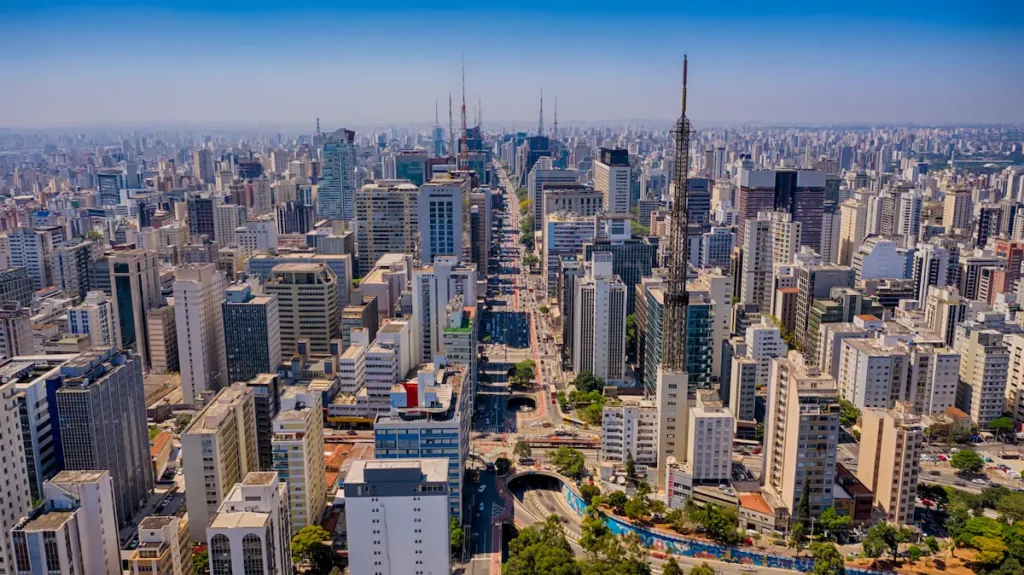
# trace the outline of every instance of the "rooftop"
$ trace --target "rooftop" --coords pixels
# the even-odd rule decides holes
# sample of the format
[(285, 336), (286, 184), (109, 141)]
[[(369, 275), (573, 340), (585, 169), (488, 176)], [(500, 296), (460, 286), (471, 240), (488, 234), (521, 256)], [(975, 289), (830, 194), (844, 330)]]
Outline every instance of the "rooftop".
[(60, 472), (50, 480), (51, 483), (60, 484), (90, 483), (98, 481), (110, 472), (104, 470), (66, 470)]
[(179, 518), (172, 516), (148, 516), (143, 518), (139, 524), (139, 529), (158, 530), (170, 524)]
[(774, 510), (759, 492), (752, 493), (738, 494), (740, 506), (763, 514), (774, 515)]
[(252, 486), (266, 486), (273, 485), (277, 479), (277, 472), (249, 472), (242, 482), (243, 485)]
[(20, 528), (23, 531), (52, 531), (58, 529), (74, 517), (78, 510), (73, 511), (51, 511), (43, 513), (23, 524)]

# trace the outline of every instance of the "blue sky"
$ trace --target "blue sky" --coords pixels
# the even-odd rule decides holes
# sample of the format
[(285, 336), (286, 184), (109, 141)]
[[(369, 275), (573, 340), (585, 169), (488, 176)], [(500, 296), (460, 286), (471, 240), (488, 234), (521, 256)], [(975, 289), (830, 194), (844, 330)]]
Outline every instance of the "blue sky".
[(537, 2), (526, 0), (509, 3), (448, 1), (438, 10), (423, 2), (223, 1), (43, 1), (4, 3), (0, 27), (0, 126), (58, 126), (181, 122), (239, 124), (309, 124), (319, 115), (325, 127), (432, 121), (436, 99), (445, 124), (448, 92), (454, 92), (458, 114), (460, 54), (465, 53), (469, 110), (482, 98), (485, 124), (536, 126), (539, 91), (544, 89), (547, 124), (551, 122), (554, 96), (559, 98), (559, 121), (666, 120), (677, 114), (681, 55), (691, 56), (690, 115), (697, 121), (784, 123), (876, 122), (883, 123), (1024, 122), (1024, 3), (1019, 1), (787, 2)]

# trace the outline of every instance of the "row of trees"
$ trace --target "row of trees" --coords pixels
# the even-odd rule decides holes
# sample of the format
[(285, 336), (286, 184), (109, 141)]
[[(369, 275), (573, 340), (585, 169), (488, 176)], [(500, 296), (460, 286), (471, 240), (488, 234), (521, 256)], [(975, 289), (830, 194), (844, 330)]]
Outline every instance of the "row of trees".
[[(596, 524), (585, 518), (580, 544), (586, 551), (586, 556), (580, 559), (575, 558), (565, 534), (564, 528), (558, 517), (551, 515), (541, 524), (525, 528), (509, 543), (509, 558), (502, 570), (503, 575), (648, 575), (652, 573), (646, 551), (637, 537), (616, 538), (599, 520)], [(714, 575), (712, 570), (711, 574), (700, 573), (697, 575)]]
[(508, 369), (507, 375), (511, 384), (522, 387), (527, 387), (533, 385), (536, 375), (535, 371), (536, 365), (535, 361), (530, 359), (518, 362)]

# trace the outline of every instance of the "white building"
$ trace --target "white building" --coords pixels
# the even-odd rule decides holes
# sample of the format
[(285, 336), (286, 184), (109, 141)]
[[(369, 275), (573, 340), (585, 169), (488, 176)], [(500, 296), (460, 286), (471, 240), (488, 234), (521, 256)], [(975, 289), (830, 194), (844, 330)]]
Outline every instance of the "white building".
[(923, 198), (921, 193), (915, 190), (912, 190), (901, 193), (898, 200), (897, 210), (896, 235), (908, 238), (911, 246), (915, 242), (919, 234), (921, 221)]
[(203, 392), (211, 391), (215, 392), (228, 385), (222, 304), (225, 296), (226, 282), (223, 274), (215, 268), (214, 263), (179, 268), (175, 270), (175, 281), (173, 286), (175, 317), (183, 403), (190, 404), (198, 402)]
[(78, 526), (82, 563), (85, 573), (92, 574), (121, 575), (118, 533), (118, 528), (113, 489), (113, 479), (107, 470), (93, 471), (63, 471), (43, 484), (43, 497), (46, 509), (61, 512), (73, 512)]
[(356, 154), (354, 142), (355, 133), (349, 130), (341, 129), (327, 135), (321, 149), (321, 177), (318, 184), (317, 201), (317, 219), (351, 221), (354, 217), (354, 197), (356, 186)]
[(776, 266), (792, 262), (798, 247), (801, 235), (801, 223), (792, 221), (792, 216), (786, 212), (759, 212), (756, 219), (747, 220), (745, 237), (740, 299), (742, 303), (758, 305), (760, 310), (770, 310), (774, 288), (774, 274)]
[(237, 245), (237, 241), (235, 235), (235, 230), (244, 224), (248, 218), (247, 211), (247, 207), (233, 204), (218, 204), (214, 206), (214, 233), (217, 243), (222, 247)]
[(476, 302), (477, 265), (472, 263), (460, 263), (460, 259), (453, 255), (440, 255), (433, 259), (433, 263), (414, 270), (412, 285), (413, 319), (417, 337), (414, 343), (420, 352), (416, 355), (419, 363), (430, 363), (436, 355), (443, 353), (443, 341), (442, 332), (447, 324), (445, 314), (448, 305), (456, 295), (462, 295), (465, 301)]
[(0, 575), (15, 575), (16, 571), (9, 533), (21, 519), (31, 511), (33, 502), (30, 488), (24, 443), (22, 436), (21, 419), (17, 396), (18, 391), (14, 382), (0, 383), (0, 441), (7, 456), (3, 473), (5, 488), (0, 490), (0, 558)]
[(272, 216), (253, 220), (248, 220), (234, 231), (235, 242), (250, 256), (257, 252), (267, 253), (276, 251), (278, 247), (278, 223)]
[(732, 451), (735, 423), (732, 413), (717, 400), (716, 394), (709, 392), (702, 393), (698, 392), (696, 404), (689, 408), (688, 427), (687, 466), (694, 483), (728, 483), (732, 476)]
[(768, 386), (770, 379), (771, 360), (778, 357), (784, 357), (788, 351), (788, 346), (782, 338), (780, 329), (764, 319), (761, 323), (746, 327), (745, 340), (747, 351), (747, 357), (756, 362), (755, 383), (757, 387)]
[(38, 226), (33, 228), (27, 227), (19, 227), (7, 233), (7, 238), (9, 265), (13, 267), (25, 267), (33, 280), (35, 289), (39, 290), (54, 285), (54, 279), (52, 259), (52, 252), (64, 242), (64, 235), (63, 228), (54, 226)]
[[(554, 186), (562, 184), (576, 184), (579, 180), (579, 173), (575, 170), (563, 170), (553, 168), (551, 157), (541, 157), (536, 162), (527, 176), (527, 198), (531, 203), (535, 225), (535, 229), (539, 229), (544, 220), (546, 199), (544, 193), (545, 186)], [(551, 205), (552, 211), (557, 210)]]
[(632, 195), (631, 190), (631, 169), (627, 150), (601, 148), (598, 157), (593, 163), (594, 188), (603, 194), (605, 210), (611, 214), (626, 214), (630, 213)]
[(969, 415), (973, 424), (985, 427), (988, 422), (1001, 416), (1006, 406), (1005, 401), (1008, 375), (1009, 351), (1003, 340), (1004, 335), (993, 330), (974, 330), (956, 351), (960, 353), (960, 378), (957, 407)]
[(327, 491), (324, 452), (324, 438), (321, 393), (315, 391), (311, 392), (296, 386), (288, 386), (282, 394), (280, 411), (273, 421), (273, 433), (272, 442), (274, 471), (287, 479), (290, 524), (296, 532), (306, 526), (318, 524), (325, 508)]
[(88, 334), (92, 346), (106, 348), (121, 348), (120, 339), (117, 328), (117, 319), (115, 314), (113, 302), (101, 291), (91, 291), (86, 294), (84, 302), (68, 310), (68, 320), (70, 332), (74, 334)]
[(571, 354), (573, 370), (577, 372), (586, 370), (603, 379), (610, 385), (623, 381), (625, 373), (625, 354), (626, 288), (619, 278), (613, 274), (613, 258), (611, 253), (594, 253), (592, 261), (584, 264), (584, 276), (577, 282), (574, 300), (573, 323), (573, 347)]
[(604, 407), (602, 417), (601, 450), (601, 460), (623, 465), (630, 454), (638, 465), (657, 466), (657, 451), (658, 417), (656, 404), (649, 401), (641, 401), (636, 403), (626, 403)]
[(422, 185), (417, 196), (417, 216), (419, 228), (419, 245), (420, 263), (425, 266), (433, 263), (438, 256), (453, 256), (464, 262), (471, 261), (469, 202), (470, 182), (467, 178), (445, 180), (433, 180)]
[(379, 575), (448, 574), (451, 569), (450, 564), (448, 490), (448, 466), (443, 459), (408, 459), (404, 460), (355, 460), (345, 478), (344, 487), (348, 532), (349, 568), (352, 573)]
[(874, 236), (865, 239), (853, 257), (852, 266), (855, 271), (857, 280), (897, 278), (898, 279), (906, 277), (907, 261), (906, 251), (898, 248), (892, 240)]
[(543, 236), (542, 260), (545, 266), (546, 272), (545, 276), (548, 296), (554, 296), (556, 290), (560, 257), (566, 255), (576, 255), (582, 251), (584, 243), (592, 241), (596, 234), (596, 219), (592, 216), (573, 216), (565, 213), (547, 214)]
[(249, 472), (242, 482), (236, 484), (224, 499), (206, 531), (208, 546), (210, 572), (225, 575), (290, 575), (293, 571), (291, 555), (291, 539), (293, 532), (289, 522), (287, 485), (273, 472)]

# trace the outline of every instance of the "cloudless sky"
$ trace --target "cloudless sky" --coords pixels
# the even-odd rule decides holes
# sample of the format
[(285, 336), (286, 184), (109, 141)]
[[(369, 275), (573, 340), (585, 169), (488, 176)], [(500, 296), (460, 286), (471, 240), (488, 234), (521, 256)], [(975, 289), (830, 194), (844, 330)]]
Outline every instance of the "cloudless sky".
[(484, 124), (536, 129), (540, 90), (545, 94), (545, 123), (550, 126), (557, 95), (560, 123), (579, 121), (669, 120), (678, 114), (682, 53), (690, 56), (690, 116), (697, 122), (829, 123), (842, 122), (899, 123), (1024, 122), (1024, 0), (868, 0), (780, 2), (762, 1), (565, 1), (467, 2), (281, 0), (3, 1), (0, 22), (0, 127), (131, 125), (176, 122), (310, 126), (318, 115), (324, 128), (433, 121), (435, 100), (440, 103), (441, 124), (447, 125), (447, 94), (453, 93), (458, 124), (460, 54), (465, 54), (467, 103), (471, 119), (479, 96), (483, 103)]

